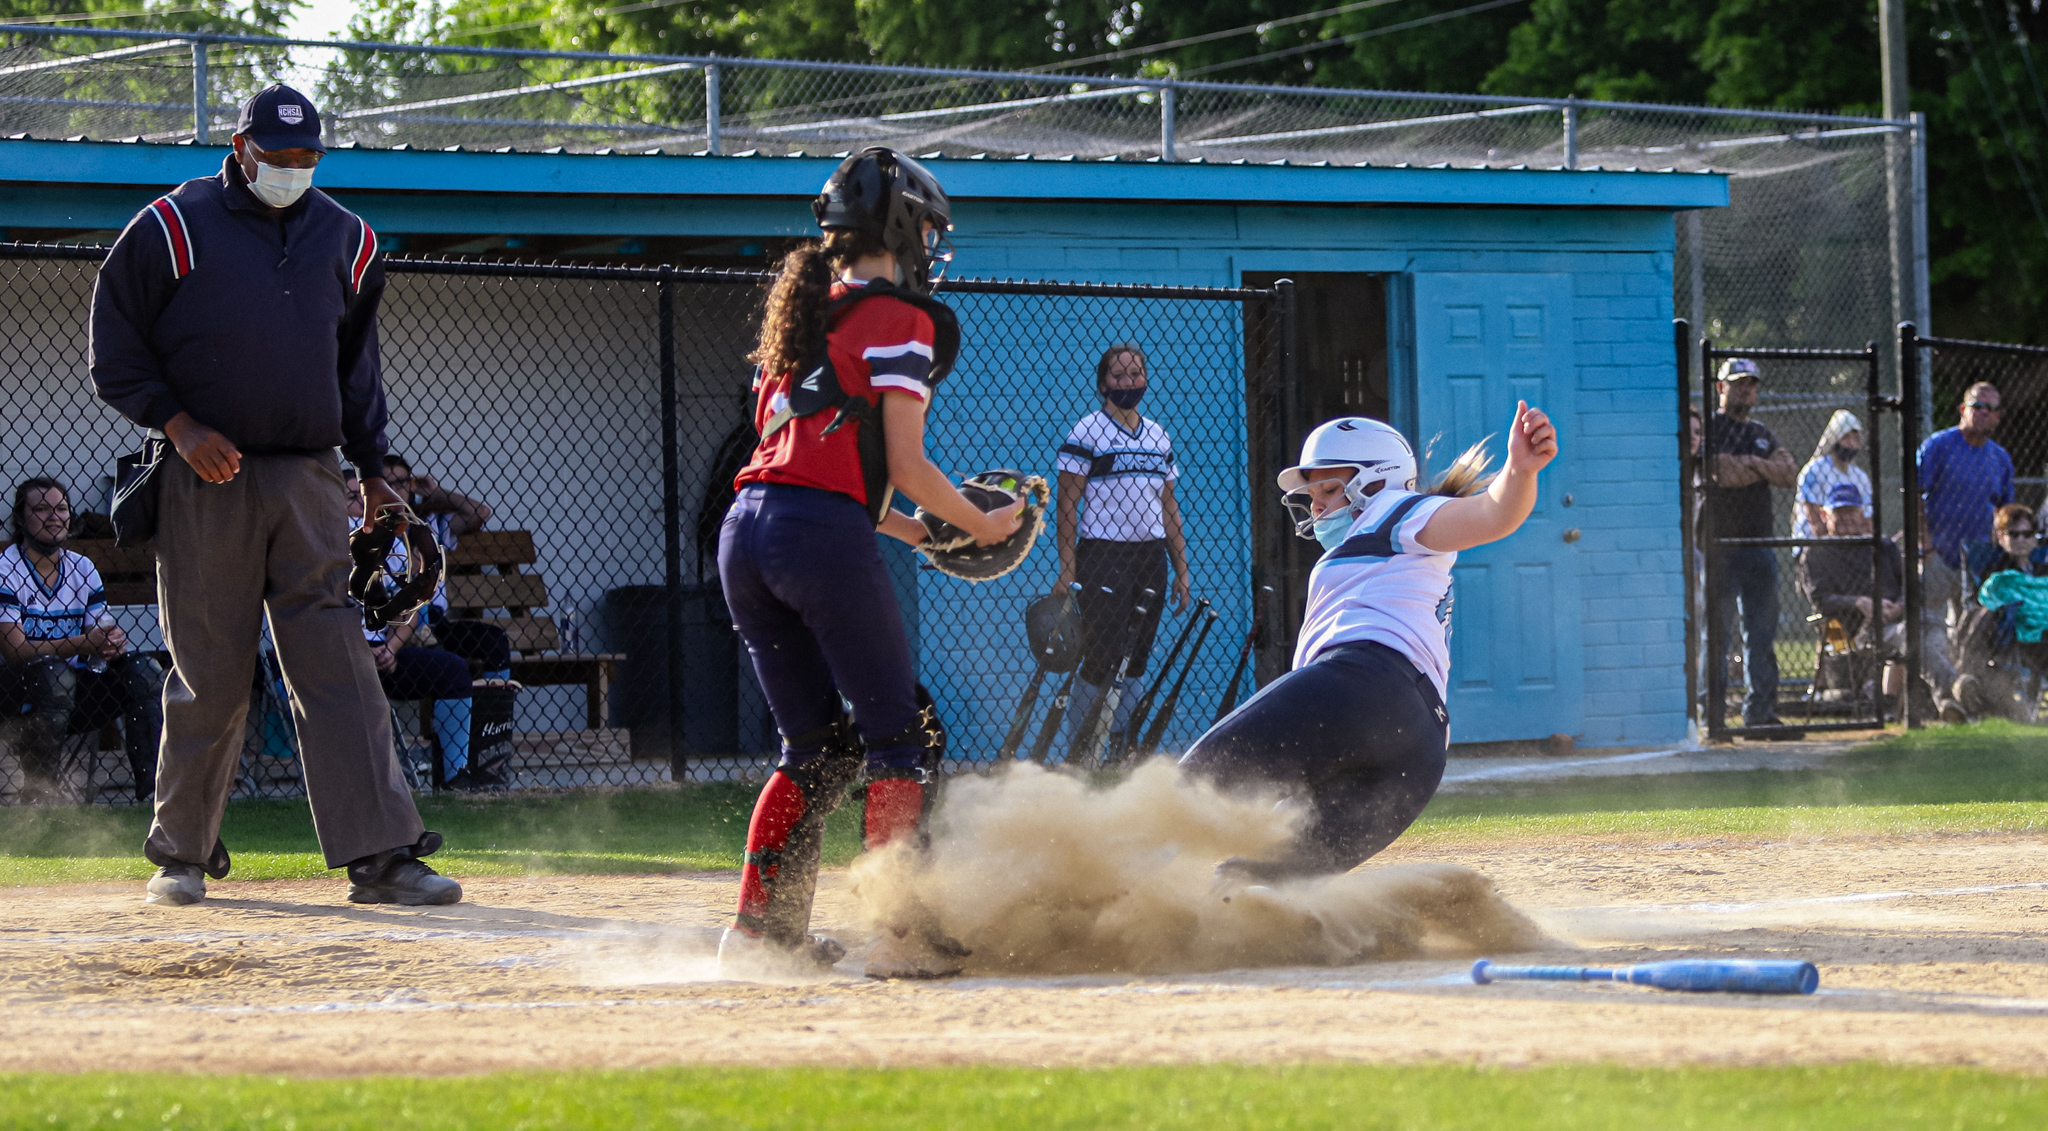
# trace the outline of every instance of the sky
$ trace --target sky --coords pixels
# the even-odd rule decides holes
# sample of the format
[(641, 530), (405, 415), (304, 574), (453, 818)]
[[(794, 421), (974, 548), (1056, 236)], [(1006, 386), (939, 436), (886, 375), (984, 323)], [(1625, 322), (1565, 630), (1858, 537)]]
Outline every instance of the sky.
[(351, 0), (304, 0), (293, 13), (288, 25), (290, 38), (323, 39), (344, 32), (348, 21), (357, 6)]

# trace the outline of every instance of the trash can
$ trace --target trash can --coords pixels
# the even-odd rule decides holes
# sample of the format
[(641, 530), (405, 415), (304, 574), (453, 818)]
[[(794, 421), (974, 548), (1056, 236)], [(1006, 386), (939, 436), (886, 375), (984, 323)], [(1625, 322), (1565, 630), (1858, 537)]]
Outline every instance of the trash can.
[[(629, 586), (610, 589), (606, 596), (606, 628), (613, 649), (625, 655), (612, 704), (612, 725), (628, 728), (635, 760), (663, 760), (669, 758), (668, 668), (666, 588), (662, 586)], [(717, 585), (694, 585), (681, 588), (683, 678), (681, 690), (685, 755), (731, 754), (738, 745), (737, 641)]]

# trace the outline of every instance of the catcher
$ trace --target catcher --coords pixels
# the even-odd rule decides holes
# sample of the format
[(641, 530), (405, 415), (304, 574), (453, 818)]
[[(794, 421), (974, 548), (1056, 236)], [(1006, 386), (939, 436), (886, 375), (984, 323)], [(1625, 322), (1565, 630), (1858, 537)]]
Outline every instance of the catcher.
[(1305, 441), (1300, 462), (1277, 477), (1300, 533), (1326, 550), (1310, 574), (1308, 601), (1291, 671), (1270, 684), (1204, 734), (1180, 761), (1183, 767), (1226, 784), (1275, 786), (1304, 794), (1312, 813), (1295, 846), (1271, 860), (1225, 860), (1218, 873), (1257, 882), (1348, 870), (1391, 844), (1417, 817), (1437, 789), (1445, 767), (1448, 720), (1443, 698), (1448, 678), (1452, 571), (1458, 552), (1505, 538), (1521, 527), (1536, 503), (1538, 473), (1558, 455), (1557, 431), (1544, 413), (1519, 402), (1510, 428), (1505, 469), (1488, 481), (1483, 448), (1474, 444), (1426, 492), (1416, 492), (1417, 462), (1405, 437), (1386, 423), (1355, 416), (1319, 425)]
[[(782, 736), (782, 756), (759, 797), (749, 826), (736, 919), (720, 940), (720, 970), (738, 976), (793, 959), (829, 966), (845, 954), (839, 943), (807, 933), (823, 818), (864, 767), (867, 786), (863, 843), (871, 850), (920, 831), (927, 803), (930, 730), (921, 713), (901, 609), (874, 535), (878, 531), (923, 549), (937, 560), (998, 543), (1028, 547), (1039, 520), (1017, 496), (980, 486), (970, 498), (924, 455), (925, 412), (959, 347), (959, 326), (948, 308), (928, 296), (949, 258), (950, 205), (939, 183), (918, 162), (876, 146), (843, 161), (812, 205), (824, 239), (789, 252), (769, 296), (754, 362), (755, 421), (762, 438), (734, 481), (738, 495), (722, 522), (717, 556), (725, 598)], [(938, 976), (958, 971), (958, 955), (933, 930), (886, 928), (867, 961), (871, 977)], [(923, 522), (890, 507), (895, 490), (920, 506)]]

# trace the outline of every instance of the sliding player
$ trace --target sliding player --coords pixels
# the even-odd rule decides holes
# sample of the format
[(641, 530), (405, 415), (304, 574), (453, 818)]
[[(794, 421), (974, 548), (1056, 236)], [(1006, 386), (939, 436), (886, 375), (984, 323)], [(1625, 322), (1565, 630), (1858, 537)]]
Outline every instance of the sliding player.
[(1305, 795), (1312, 811), (1297, 843), (1274, 859), (1225, 861), (1219, 872), (1258, 882), (1347, 870), (1385, 848), (1410, 825), (1433, 795), (1445, 768), (1448, 721), (1443, 699), (1448, 675), (1451, 570), (1458, 552), (1505, 538), (1521, 526), (1536, 502), (1538, 473), (1558, 455), (1556, 430), (1543, 412), (1518, 402), (1508, 439), (1506, 466), (1490, 483), (1484, 477), (1486, 458), (1475, 444), (1428, 491), (1416, 493), (1417, 463), (1408, 442), (1388, 424), (1356, 416), (1326, 422), (1308, 435), (1299, 463), (1277, 477), (1290, 508), (1303, 515), (1296, 530), (1326, 549), (1310, 575), (1308, 602), (1291, 672), (1270, 684), (1201, 737), (1180, 764), (1226, 785), (1275, 786)]
[[(843, 161), (812, 205), (825, 238), (788, 253), (771, 293), (756, 351), (755, 418), (762, 440), (734, 482), (739, 495), (723, 521), (718, 556), (725, 600), (748, 649), (782, 738), (782, 759), (760, 794), (748, 831), (737, 916), (720, 943), (721, 970), (739, 976), (788, 959), (829, 966), (845, 953), (836, 941), (807, 934), (825, 815), (863, 769), (856, 742), (865, 747), (865, 845), (871, 850), (918, 831), (927, 805), (927, 743), (901, 609), (874, 535), (879, 531), (915, 545), (927, 539), (925, 526), (889, 505), (894, 490), (988, 546), (1018, 530), (1021, 503), (986, 513), (960, 493), (924, 453), (925, 418), (930, 399), (956, 354), (960, 332), (951, 311), (928, 296), (948, 257), (949, 203), (939, 183), (915, 160), (876, 146)], [(958, 971), (958, 954), (926, 930), (886, 928), (867, 962), (872, 976), (936, 976)]]

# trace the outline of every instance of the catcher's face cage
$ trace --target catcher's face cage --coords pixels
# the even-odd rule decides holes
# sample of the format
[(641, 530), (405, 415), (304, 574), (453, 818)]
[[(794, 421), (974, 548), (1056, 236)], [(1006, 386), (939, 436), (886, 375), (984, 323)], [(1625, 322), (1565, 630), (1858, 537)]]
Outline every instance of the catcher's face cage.
[[(379, 322), (391, 448), (441, 489), (485, 503), (495, 512), (483, 530), (457, 534), (444, 545), (447, 610), (413, 638), (467, 653), (473, 677), (485, 674), (471, 635), (504, 632), (517, 688), (478, 698), (477, 716), (511, 717), (500, 750), (514, 790), (763, 781), (779, 756), (778, 735), (718, 586), (717, 546), (733, 473), (752, 451), (748, 364), (769, 275), (761, 272), (634, 266), (451, 262), (391, 257)], [(1283, 290), (949, 281), (938, 289), (966, 328), (961, 365), (933, 398), (927, 451), (952, 477), (991, 466), (1056, 479), (1056, 452), (1079, 420), (1099, 410), (1092, 373), (1103, 349), (1118, 342), (1140, 343), (1158, 375), (1142, 411), (1171, 430), (1195, 597), (1209, 597), (1224, 617), (1192, 669), (1161, 749), (1182, 749), (1208, 726), (1237, 663), (1237, 649), (1217, 643), (1249, 628), (1255, 564), (1291, 603), (1278, 567), (1288, 528), (1272, 491), (1246, 489), (1292, 461), (1301, 437), (1281, 427)], [(103, 249), (0, 244), (0, 445), (12, 474), (47, 473), (69, 486), (76, 510), (105, 512), (99, 478), (135, 444), (135, 429), (93, 397), (86, 361), (91, 292)], [(894, 582), (912, 655), (950, 734), (946, 773), (991, 767), (1036, 668), (1023, 611), (1058, 585), (1057, 522), (1050, 522), (1040, 543), (1011, 575), (974, 586), (923, 568), (912, 549), (884, 535), (876, 540)], [(288, 797), (304, 792), (290, 694), (267, 646), (255, 680), (234, 795)], [(98, 563), (120, 625), (139, 650), (161, 649), (152, 559), (78, 532), (72, 544)], [(63, 796), (105, 803), (133, 802), (125, 753), (94, 734), (66, 742)], [(402, 697), (390, 703), (400, 757), (420, 789), (432, 782), (432, 710)], [(1284, 670), (1291, 642), (1283, 625), (1265, 636), (1237, 696)], [(18, 755), (0, 742), (0, 805), (18, 803), (22, 777)], [(1152, 681), (1184, 614), (1168, 612), (1145, 682)], [(1064, 674), (1047, 678), (1030, 724), (1035, 734)], [(441, 521), (415, 498), (422, 522)]]
[[(405, 620), (432, 600), (443, 579), (443, 554), (431, 531), (407, 506), (381, 507), (375, 520), (351, 534), (350, 547), (352, 567), (348, 584), (349, 596), (364, 608), (366, 627), (375, 630)], [(400, 570), (392, 569), (393, 550), (402, 540), (406, 550)]]

